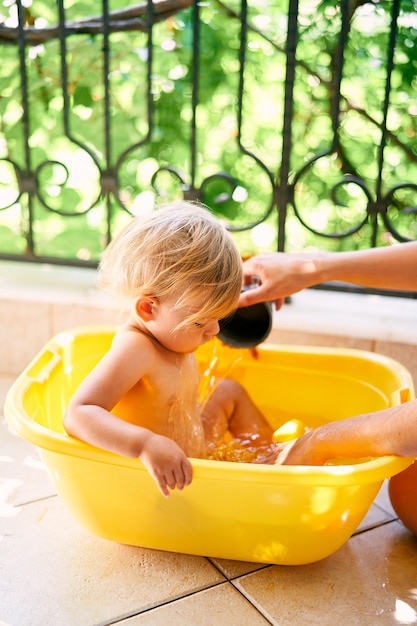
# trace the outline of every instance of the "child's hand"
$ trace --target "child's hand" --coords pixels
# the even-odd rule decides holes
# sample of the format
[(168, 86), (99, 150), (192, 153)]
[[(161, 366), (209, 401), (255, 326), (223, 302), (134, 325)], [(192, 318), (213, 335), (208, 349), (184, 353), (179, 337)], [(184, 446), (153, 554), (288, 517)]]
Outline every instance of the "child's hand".
[(155, 481), (162, 494), (166, 497), (170, 496), (169, 489), (177, 488), (181, 490), (186, 486), (190, 484), (192, 479), (192, 467), (190, 462), (180, 447), (172, 440), (167, 437), (152, 433), (150, 437), (145, 442), (141, 453), (139, 457)]

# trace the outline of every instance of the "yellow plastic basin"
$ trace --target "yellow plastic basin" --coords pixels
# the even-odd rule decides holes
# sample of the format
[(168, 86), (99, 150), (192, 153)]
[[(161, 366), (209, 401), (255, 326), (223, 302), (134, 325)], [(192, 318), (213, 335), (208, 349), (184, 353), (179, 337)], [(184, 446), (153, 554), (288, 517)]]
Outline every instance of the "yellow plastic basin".
[[(271, 466), (192, 459), (194, 478), (190, 486), (166, 499), (160, 495), (152, 479), (139, 460), (126, 458), (98, 449), (67, 436), (62, 425), (63, 414), (69, 398), (80, 381), (108, 348), (115, 329), (106, 327), (89, 327), (61, 333), (51, 340), (19, 377), (8, 394), (5, 407), (6, 418), (17, 433), (38, 447), (59, 495), (78, 521), (96, 535), (121, 543), (164, 550), (230, 559), (282, 564), (302, 564), (317, 561), (335, 552), (351, 535), (364, 517), (384, 479), (406, 468), (413, 460), (389, 456), (352, 464), (316, 467), (298, 466)], [(258, 357), (245, 350), (237, 350), (218, 344), (217, 351), (221, 371), (226, 372), (239, 356), (240, 360), (227, 374), (242, 383), (275, 428), (292, 419), (301, 419), (308, 427), (399, 404), (414, 397), (413, 382), (408, 371), (397, 362), (377, 354), (354, 350), (266, 345), (258, 349)], [(197, 354), (202, 371), (212, 354), (212, 345), (204, 345)]]

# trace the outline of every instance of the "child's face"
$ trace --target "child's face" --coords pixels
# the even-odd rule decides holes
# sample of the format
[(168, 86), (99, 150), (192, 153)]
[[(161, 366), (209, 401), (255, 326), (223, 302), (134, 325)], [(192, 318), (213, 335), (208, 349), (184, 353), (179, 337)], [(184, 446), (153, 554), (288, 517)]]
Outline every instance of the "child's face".
[(148, 327), (157, 340), (163, 345), (170, 350), (181, 353), (187, 353), (195, 351), (198, 347), (210, 340), (219, 333), (220, 327), (217, 319), (203, 319), (177, 329), (175, 328), (188, 316), (195, 313), (198, 309), (173, 309), (173, 302), (167, 300), (159, 303), (152, 324)]

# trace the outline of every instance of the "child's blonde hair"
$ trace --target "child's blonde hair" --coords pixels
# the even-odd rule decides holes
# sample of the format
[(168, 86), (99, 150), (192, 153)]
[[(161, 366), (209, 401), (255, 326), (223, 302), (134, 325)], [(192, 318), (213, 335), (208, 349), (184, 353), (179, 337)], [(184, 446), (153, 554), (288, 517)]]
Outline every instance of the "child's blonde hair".
[(134, 218), (109, 245), (103, 254), (99, 269), (99, 284), (124, 300), (132, 302), (143, 294), (160, 299), (178, 295), (174, 309), (199, 306), (198, 311), (187, 314), (179, 327), (201, 320), (220, 319), (232, 313), (236, 307), (242, 284), (242, 263), (238, 249), (224, 226), (207, 210), (201, 206), (185, 202), (177, 202), (167, 205), (143, 217)]

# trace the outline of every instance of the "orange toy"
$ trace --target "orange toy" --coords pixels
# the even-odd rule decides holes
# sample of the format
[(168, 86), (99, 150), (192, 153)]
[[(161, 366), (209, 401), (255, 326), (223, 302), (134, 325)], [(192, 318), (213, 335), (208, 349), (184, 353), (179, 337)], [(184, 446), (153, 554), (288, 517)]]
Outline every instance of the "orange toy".
[(391, 478), (389, 482), (389, 494), (392, 505), (397, 515), (408, 529), (417, 536), (417, 462), (413, 464), (403, 471)]

